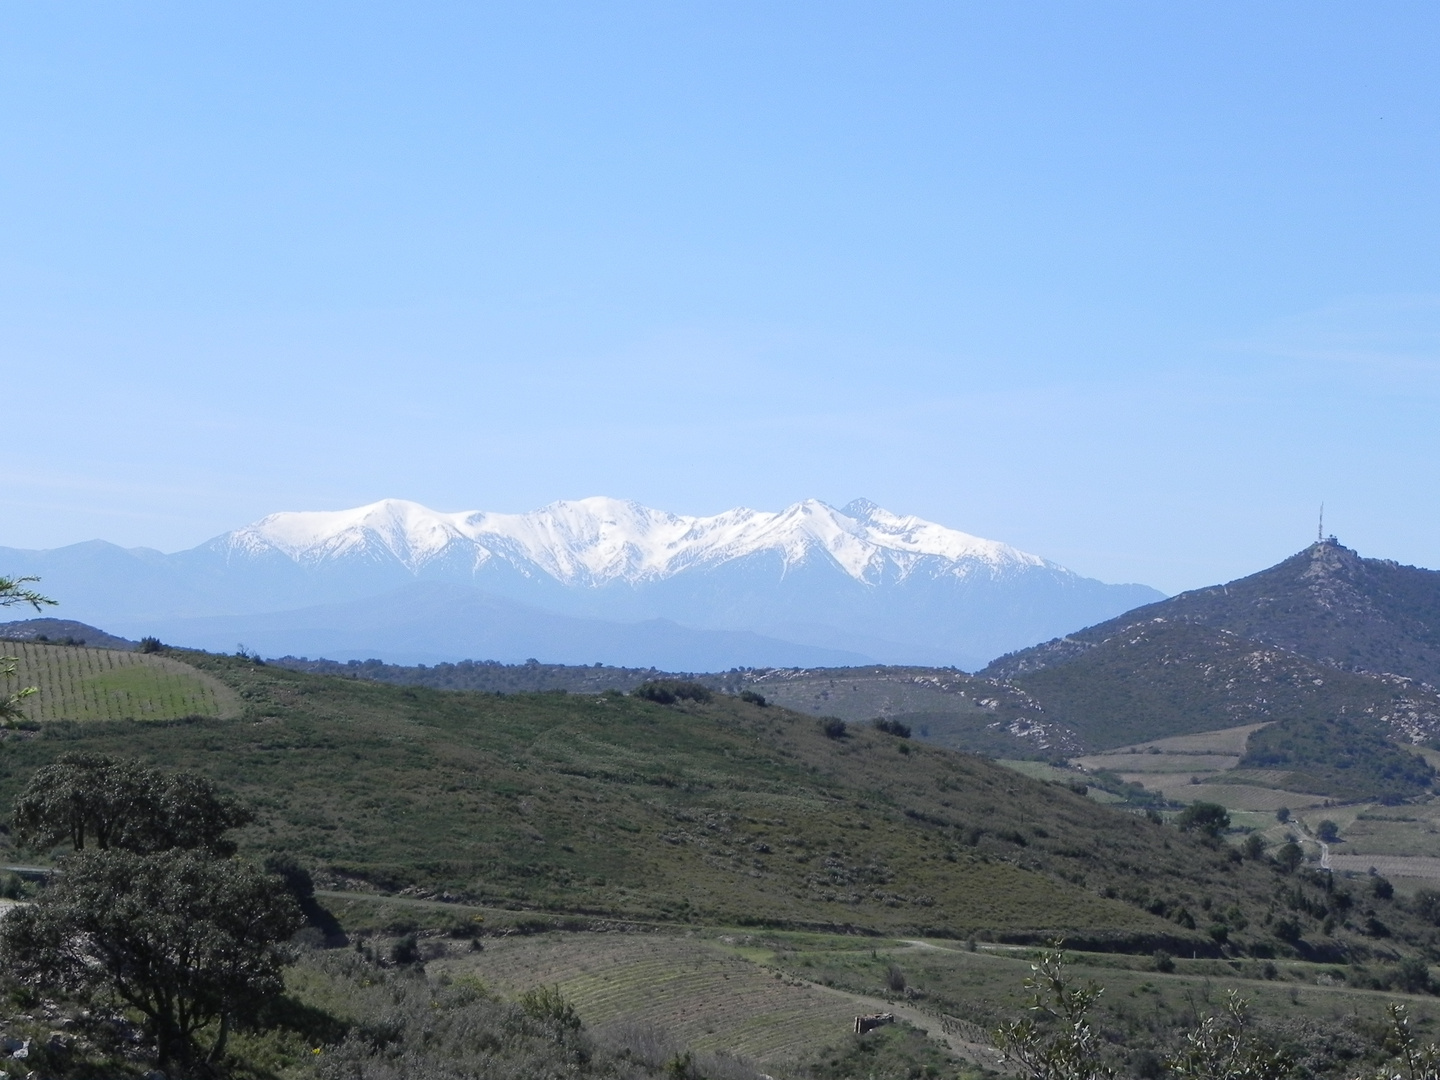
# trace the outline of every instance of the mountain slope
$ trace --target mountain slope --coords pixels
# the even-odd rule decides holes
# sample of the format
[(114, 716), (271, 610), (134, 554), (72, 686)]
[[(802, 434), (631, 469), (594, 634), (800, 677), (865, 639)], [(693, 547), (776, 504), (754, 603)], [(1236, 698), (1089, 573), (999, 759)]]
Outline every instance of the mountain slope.
[[(1004, 651), (1091, 623), (1160, 596), (1143, 585), (1109, 585), (1082, 577), (1039, 557), (858, 500), (841, 510), (811, 499), (776, 513), (739, 509), (708, 517), (682, 517), (611, 498), (560, 502), (528, 514), (440, 513), (410, 502), (389, 500), (347, 511), (278, 514), (174, 556), (94, 542), (40, 553), (0, 549), (0, 563), (10, 573), (39, 574), (49, 592), (66, 602), (65, 614), (139, 637), (176, 625), (176, 620), (257, 615), (377, 597), (420, 581), (465, 586), (555, 615), (631, 623), (664, 619), (695, 630), (741, 632), (854, 658), (973, 667)], [(456, 657), (453, 649), (424, 653), (411, 646), (403, 610), (397, 610), (393, 630), (371, 640), (379, 655), (434, 660)], [(711, 670), (728, 665), (719, 653), (684, 665)], [(275, 640), (278, 652), (313, 651), (299, 640)], [(776, 665), (798, 662), (777, 652), (759, 656), (755, 662)], [(534, 655), (528, 647), (501, 642), (500, 655)]]
[(1423, 743), (1440, 735), (1440, 694), (1406, 679), (1337, 670), (1294, 653), (1245, 639), (1226, 630), (1156, 618), (1132, 623), (1071, 660), (1013, 676), (1006, 684), (1025, 692), (1040, 705), (1042, 718), (1070, 729), (1088, 750), (1101, 750), (1159, 738), (1279, 720), (1311, 724), (1341, 716), (1367, 723), (1391, 738)]
[(1343, 669), (1395, 674), (1440, 686), (1440, 572), (1361, 556), (1331, 539), (1311, 546), (1271, 568), (1226, 584), (1183, 593), (1041, 645), (999, 658), (981, 673), (991, 678), (1009, 678), (1069, 661), (1145, 619), (1158, 618), (1220, 629)]

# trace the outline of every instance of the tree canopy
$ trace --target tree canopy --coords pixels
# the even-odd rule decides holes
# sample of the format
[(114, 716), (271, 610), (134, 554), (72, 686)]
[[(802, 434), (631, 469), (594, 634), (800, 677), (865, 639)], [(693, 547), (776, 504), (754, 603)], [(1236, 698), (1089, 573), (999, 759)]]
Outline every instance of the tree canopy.
[(246, 808), (220, 793), (209, 779), (188, 773), (167, 774), (132, 761), (117, 760), (103, 755), (70, 753), (59, 756), (55, 764), (37, 770), (16, 800), (14, 808), (14, 831), (19, 844), (41, 852), (66, 842), (75, 850), (120, 848), (140, 854), (175, 849), (201, 849), (217, 857), (233, 854), (236, 846), (223, 834), (247, 823), (254, 817)]
[(1230, 818), (1227, 810), (1221, 805), (1204, 801), (1194, 803), (1181, 812), (1176, 818), (1177, 825), (1184, 831), (1198, 831), (1210, 837), (1217, 837), (1230, 826)]
[(284, 879), (236, 858), (226, 831), (252, 820), (250, 812), (223, 794), (206, 778), (186, 773), (166, 773), (140, 764), (92, 754), (67, 754), (35, 773), (15, 803), (15, 833), (22, 844), (43, 851), (67, 842), (75, 849), (37, 900), (0, 919), (0, 961), (12, 975), (37, 987), (83, 998), (106, 995), (144, 1014), (161, 1064), (194, 1061), (199, 1032), (218, 1021), (209, 1057), (222, 1055), (230, 1025), (253, 1015), (263, 1000), (281, 990), (282, 944), (300, 927), (300, 911)]
[(266, 996), (280, 992), (283, 955), (277, 944), (286, 940), (300, 927), (299, 911), (280, 879), (240, 860), (211, 858), (197, 851), (168, 851), (148, 855), (114, 850), (78, 853), (65, 861), (63, 871), (35, 903), (15, 909), (0, 924), (0, 948), (14, 976), (80, 997), (109, 992), (148, 1018), (161, 1064), (194, 1057), (196, 1033), (218, 1019), (221, 1023), (210, 1056), (221, 1055), (230, 1022), (253, 1015)]

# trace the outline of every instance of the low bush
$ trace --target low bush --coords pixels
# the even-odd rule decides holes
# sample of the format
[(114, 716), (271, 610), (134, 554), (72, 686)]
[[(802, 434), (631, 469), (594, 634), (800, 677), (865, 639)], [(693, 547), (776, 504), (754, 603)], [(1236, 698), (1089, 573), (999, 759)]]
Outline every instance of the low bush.
[(704, 703), (712, 700), (714, 693), (708, 688), (696, 682), (675, 680), (650, 680), (640, 684), (631, 691), (631, 696), (665, 705), (670, 705), (682, 700)]

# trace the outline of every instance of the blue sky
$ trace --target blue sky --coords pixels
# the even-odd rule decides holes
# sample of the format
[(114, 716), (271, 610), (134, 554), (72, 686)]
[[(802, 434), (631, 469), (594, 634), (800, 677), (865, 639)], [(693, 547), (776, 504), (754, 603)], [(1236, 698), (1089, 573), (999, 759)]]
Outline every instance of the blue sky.
[(1023, 547), (1105, 580), (1139, 580), (1172, 591), (1253, 572), (1306, 544), (1322, 499), (1333, 531), (1361, 552), (1439, 568), (1440, 191), (1440, 9), (1426, 4), (1207, 3), (726, 3), (519, 4), (11, 4), (0, 8), (0, 369), (7, 399), (0, 545), (42, 548), (96, 537), (176, 551), (274, 510), (336, 508), (398, 495), (442, 509), (525, 510), (556, 499), (607, 493), (686, 513), (858, 496)]

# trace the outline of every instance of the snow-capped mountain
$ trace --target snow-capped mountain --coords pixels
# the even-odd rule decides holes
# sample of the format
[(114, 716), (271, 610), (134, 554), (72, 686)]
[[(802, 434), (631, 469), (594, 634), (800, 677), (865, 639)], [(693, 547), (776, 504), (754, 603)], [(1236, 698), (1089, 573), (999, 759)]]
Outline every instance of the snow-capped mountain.
[(417, 575), (429, 565), (468, 559), (476, 572), (495, 559), (527, 574), (541, 572), (565, 585), (595, 587), (617, 582), (634, 585), (767, 552), (777, 554), (786, 570), (822, 557), (859, 583), (877, 583), (889, 577), (902, 580), (923, 566), (958, 577), (1036, 567), (1060, 568), (1002, 543), (979, 538), (911, 516), (897, 516), (863, 499), (838, 510), (818, 500), (805, 500), (777, 513), (738, 508), (710, 517), (681, 516), (614, 499), (597, 497), (555, 503), (524, 515), (477, 512), (440, 513), (406, 500), (386, 500), (347, 511), (277, 513), (212, 542), (233, 559), (279, 553), (302, 565), (340, 559), (392, 560)]
[[(684, 655), (713, 660), (713, 666), (880, 661), (978, 666), (1000, 654), (1054, 637), (1162, 597), (1143, 585), (1106, 585), (1009, 546), (857, 500), (840, 509), (810, 499), (777, 512), (736, 509), (712, 516), (679, 516), (626, 501), (598, 497), (557, 503), (529, 513), (437, 512), (413, 502), (387, 500), (350, 510), (278, 513), (173, 556), (93, 542), (47, 552), (0, 551), (0, 572), (40, 574), (48, 591), (66, 603), (64, 613), (133, 637), (145, 633), (213, 646), (231, 633), (264, 634), (264, 651), (297, 651), (321, 640), (338, 660), (352, 655), (444, 659), (474, 658), (609, 661), (609, 642), (630, 641), (628, 665), (664, 625), (697, 632)], [(646, 623), (650, 637), (612, 628)], [(586, 622), (557, 630), (552, 615)], [(549, 640), (557, 651), (541, 657), (536, 642)], [(477, 612), (485, 612), (485, 632), (476, 634)], [(285, 632), (304, 624), (308, 636)]]

